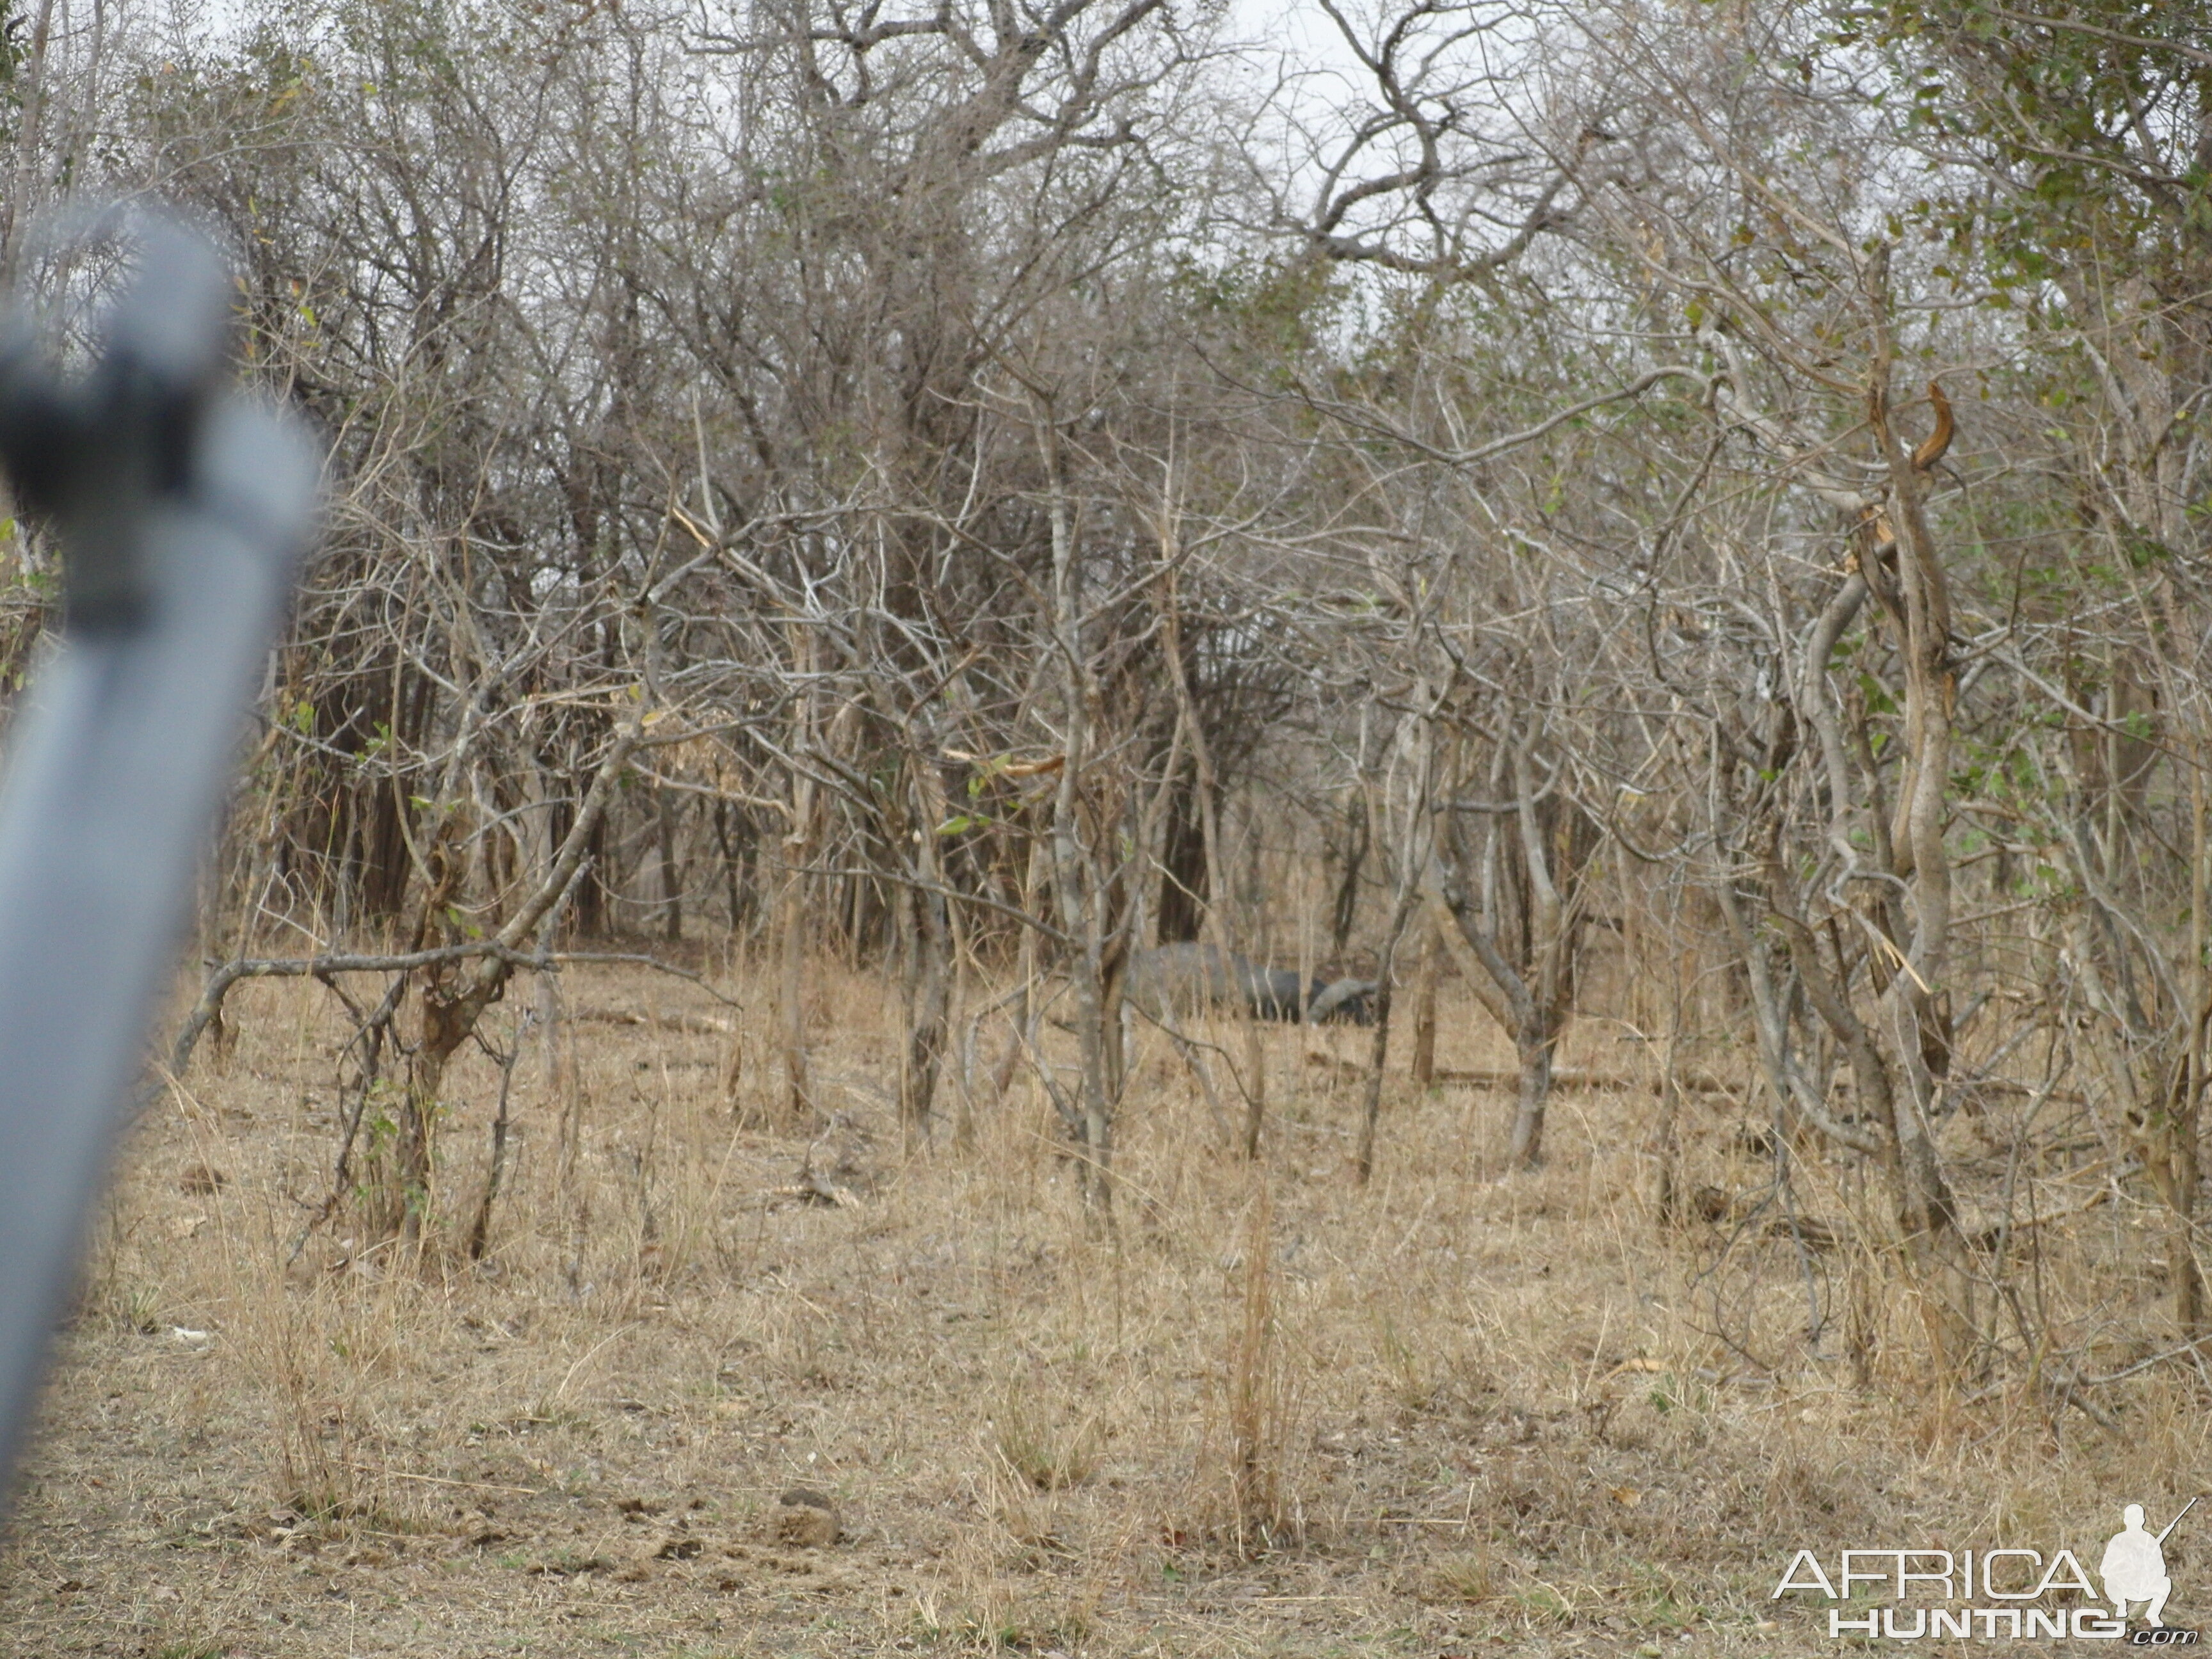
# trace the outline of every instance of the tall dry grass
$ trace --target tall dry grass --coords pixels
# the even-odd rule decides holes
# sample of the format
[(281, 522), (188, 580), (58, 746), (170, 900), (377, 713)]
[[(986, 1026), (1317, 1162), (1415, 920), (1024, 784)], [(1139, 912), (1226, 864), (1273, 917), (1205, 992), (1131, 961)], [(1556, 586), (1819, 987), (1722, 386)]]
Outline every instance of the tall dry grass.
[[(1658, 1098), (1642, 1088), (1564, 1092), (1543, 1171), (1504, 1176), (1505, 1093), (1390, 1079), (1373, 1182), (1350, 1178), (1363, 1032), (1264, 1031), (1273, 1115), (1259, 1164), (1237, 1156), (1182, 1061), (1141, 1029), (1121, 1134), (1117, 1225), (1091, 1222), (1042, 1093), (1017, 1071), (1001, 1095), (987, 1027), (931, 1148), (908, 1155), (890, 1113), (896, 1036), (879, 981), (827, 963), (813, 973), (814, 1080), (830, 1121), (790, 1123), (754, 1030), (674, 981), (618, 969), (573, 970), (554, 1031), (517, 1030), (507, 1166), (479, 1260), (469, 1252), (501, 1077), (483, 1055), (454, 1071), (437, 1217), (419, 1256), (380, 1239), (350, 1204), (314, 1231), (335, 1146), (337, 1020), (311, 987), (242, 986), (230, 1053), (182, 1081), (141, 1126), (106, 1219), (0, 1591), (27, 1652), (131, 1640), (252, 1653), (526, 1651), (767, 1651), (1304, 1652), (1673, 1644), (1762, 1653), (1826, 1648), (1767, 1597), (1791, 1540), (1813, 1547), (2094, 1536), (2119, 1496), (2168, 1511), (2212, 1476), (2195, 1370), (2154, 1358), (2160, 1282), (2150, 1206), (2125, 1193), (2033, 1232), (2012, 1289), (2035, 1357), (1943, 1398), (1929, 1395), (1911, 1288), (1885, 1255), (1878, 1194), (1862, 1174), (1798, 1148), (1791, 1209), (1771, 1198), (1772, 1149), (1740, 1100), (1687, 1097), (1674, 1133), (1685, 1220), (1657, 1214)], [(1459, 986), (1444, 983), (1437, 1022), (1439, 1074), (1498, 1066), (1505, 1056)], [(808, 1552), (777, 1541), (777, 1494), (794, 1484), (828, 1493), (843, 1511), (845, 1541)], [(1607, 1076), (1637, 1072), (1644, 1049), (1595, 1021), (1575, 1032), (1565, 1064)], [(799, 1173), (834, 1166), (848, 1202), (815, 1202)], [(1707, 1034), (1693, 1060), (1717, 1072), (1741, 1059)], [(2074, 1174), (2037, 1171), (2056, 1212)]]

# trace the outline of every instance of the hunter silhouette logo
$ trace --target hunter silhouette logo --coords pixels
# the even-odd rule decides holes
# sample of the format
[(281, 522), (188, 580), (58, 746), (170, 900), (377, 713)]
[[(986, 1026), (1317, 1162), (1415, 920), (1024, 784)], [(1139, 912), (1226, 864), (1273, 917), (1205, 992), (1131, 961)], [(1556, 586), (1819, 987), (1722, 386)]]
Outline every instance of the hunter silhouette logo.
[(2122, 1621), (2127, 1620), (2131, 1602), (2148, 1603), (2143, 1617), (2149, 1626), (2164, 1626), (2163, 1610), (2173, 1587), (2163, 1560), (2163, 1543), (2200, 1499), (2193, 1498), (2164, 1529), (2154, 1536), (2144, 1528), (2144, 1510), (2141, 1504), (2128, 1504), (2123, 1511), (2124, 1530), (2112, 1537), (2106, 1547), (2099, 1569), (2106, 1595)]
[[(2043, 1638), (2118, 1641), (2137, 1647), (2194, 1646), (2198, 1632), (2166, 1623), (2174, 1586), (2164, 1552), (2166, 1541), (2202, 1499), (2194, 1497), (2158, 1533), (2148, 1529), (2144, 1505), (2130, 1503), (2121, 1510), (2122, 1529), (2107, 1539), (2093, 1578), (2083, 1559), (2064, 1547), (2051, 1552), (2010, 1545), (1970, 1548), (1846, 1548), (1833, 1554), (1833, 1566), (1812, 1549), (1797, 1549), (1772, 1593), (1774, 1598), (1809, 1592), (1827, 1601), (1826, 1623), (1830, 1638), (1910, 1641), (1929, 1638), (2009, 1643)], [(2130, 1628), (2131, 1609), (2141, 1623)]]

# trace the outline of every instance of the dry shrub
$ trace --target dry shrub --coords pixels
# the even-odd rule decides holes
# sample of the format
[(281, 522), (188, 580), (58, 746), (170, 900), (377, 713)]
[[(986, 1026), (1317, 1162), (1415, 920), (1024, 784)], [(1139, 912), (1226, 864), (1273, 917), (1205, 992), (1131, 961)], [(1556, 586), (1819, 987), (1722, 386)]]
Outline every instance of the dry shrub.
[(1422, 1577), (1418, 1593), (1431, 1601), (1479, 1606), (1492, 1601), (1503, 1594), (1503, 1577), (1496, 1553), (1485, 1546), (1454, 1549), (1431, 1561)]
[(374, 1396), (404, 1377), (405, 1349), (416, 1340), (410, 1285), (374, 1279), (362, 1273), (303, 1283), (240, 1273), (228, 1304), (227, 1334), (268, 1419), (268, 1494), (276, 1504), (320, 1522), (343, 1522), (386, 1515), (391, 1506), (383, 1474), (389, 1454), (369, 1430)]
[(1096, 1413), (1081, 1413), (1035, 1385), (1017, 1382), (1007, 1386), (993, 1419), (994, 1453), (1005, 1468), (1039, 1492), (1051, 1492), (1073, 1486), (1089, 1480), (1097, 1468), (1103, 1449), (1101, 1425)]
[(1209, 1527), (1242, 1559), (1294, 1541), (1301, 1508), (1292, 1480), (1291, 1451), (1298, 1391), (1279, 1322), (1279, 1281), (1274, 1261), (1273, 1205), (1265, 1173), (1255, 1173), (1233, 1276), (1234, 1292), (1230, 1299), (1218, 1428), (1206, 1440), (1207, 1467), (1200, 1479), (1213, 1491), (1216, 1510)]

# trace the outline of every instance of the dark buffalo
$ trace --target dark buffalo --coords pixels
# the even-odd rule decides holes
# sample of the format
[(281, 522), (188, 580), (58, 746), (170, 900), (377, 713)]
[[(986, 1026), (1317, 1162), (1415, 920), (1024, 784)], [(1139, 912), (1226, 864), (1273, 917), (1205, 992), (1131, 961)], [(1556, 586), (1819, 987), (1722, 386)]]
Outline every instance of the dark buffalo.
[(1231, 1008), (1257, 1018), (1288, 1021), (1372, 1024), (1375, 982), (1348, 978), (1304, 982), (1296, 971), (1256, 965), (1238, 953), (1224, 953), (1214, 945), (1181, 942), (1135, 953), (1127, 984), (1129, 999), (1156, 1018), (1200, 1006)]

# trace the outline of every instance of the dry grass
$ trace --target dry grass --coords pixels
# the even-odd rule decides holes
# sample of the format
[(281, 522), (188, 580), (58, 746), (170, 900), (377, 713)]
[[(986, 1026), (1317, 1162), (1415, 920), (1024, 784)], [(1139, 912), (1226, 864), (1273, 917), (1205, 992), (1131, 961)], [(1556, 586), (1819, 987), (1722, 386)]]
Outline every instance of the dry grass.
[[(1391, 1088), (1377, 1178), (1361, 1191), (1347, 1171), (1356, 1085), (1297, 1060), (1299, 1032), (1268, 1033), (1275, 1119), (1263, 1172), (1220, 1147), (1201, 1097), (1162, 1048), (1142, 1051), (1125, 1120), (1117, 1229), (1088, 1224), (1042, 1106), (1024, 1086), (973, 1106), (975, 1144), (902, 1161), (885, 1106), (895, 1051), (872, 981), (828, 976), (819, 1065), (861, 1201), (827, 1206), (787, 1197), (814, 1133), (762, 1128), (775, 1091), (755, 1049), (726, 1093), (732, 1040), (680, 982), (606, 969), (571, 974), (573, 1075), (554, 1078), (535, 1040), (517, 1073), (514, 1160), (482, 1264), (453, 1249), (407, 1262), (343, 1224), (291, 1252), (329, 1177), (335, 1024), (312, 988), (242, 987), (234, 1051), (198, 1069), (137, 1133), (56, 1385), (0, 1582), (13, 1652), (189, 1656), (822, 1654), (1008, 1650), (1078, 1655), (1813, 1652), (1832, 1647), (1809, 1613), (1766, 1599), (1791, 1547), (2100, 1539), (2124, 1498), (2166, 1510), (2212, 1480), (2200, 1383), (2168, 1366), (2083, 1395), (2094, 1417), (2022, 1384), (1932, 1399), (1921, 1386), (1909, 1289), (1842, 1249), (1802, 1258), (1747, 1202), (1760, 1178), (1732, 1102), (1715, 1096), (1686, 1107), (1686, 1177), (1718, 1218), (1667, 1231), (1651, 1213), (1648, 1095), (1564, 1095), (1541, 1174), (1499, 1179), (1507, 1103), (1482, 1090)], [(2160, 1327), (2130, 1205), (2076, 1217), (2030, 1285), (2048, 1324), (2080, 1353), (2141, 1354)], [(481, 1059), (455, 1074), (443, 1190), (459, 1237), (481, 1184), (496, 1073)], [(841, 1506), (843, 1540), (803, 1550), (777, 1532), (778, 1494), (798, 1484)], [(1446, 1000), (1439, 1064), (1468, 1069), (1502, 1062), (1471, 1007)], [(2181, 1623), (2211, 1594), (2184, 1530), (2172, 1546)], [(1873, 1199), (1825, 1168), (1804, 1183), (1832, 1220)], [(1804, 1347), (1808, 1267), (1832, 1322), (1817, 1356)], [(1567, 1061), (1617, 1074), (1620, 1049), (1597, 1030)]]

